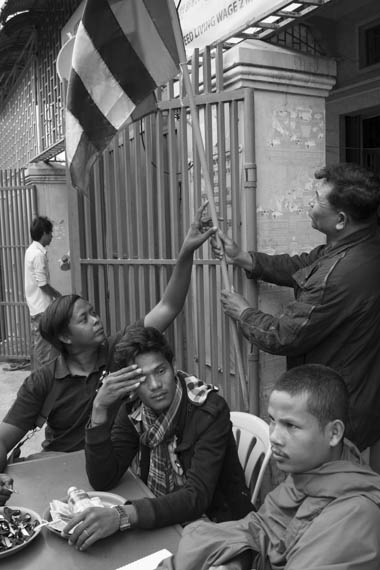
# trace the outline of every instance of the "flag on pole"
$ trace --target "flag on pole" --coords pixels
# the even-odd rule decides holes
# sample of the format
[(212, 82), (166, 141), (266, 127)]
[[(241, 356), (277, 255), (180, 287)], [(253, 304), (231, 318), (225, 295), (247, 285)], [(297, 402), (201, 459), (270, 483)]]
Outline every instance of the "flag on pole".
[(179, 70), (179, 59), (167, 3), (173, 0), (87, 0), (83, 15), (76, 34), (68, 87), (66, 117), (66, 153), (71, 180), (74, 187), (85, 192), (88, 186), (91, 167), (97, 158), (121, 127), (155, 110), (157, 106), (153, 90), (176, 76)]

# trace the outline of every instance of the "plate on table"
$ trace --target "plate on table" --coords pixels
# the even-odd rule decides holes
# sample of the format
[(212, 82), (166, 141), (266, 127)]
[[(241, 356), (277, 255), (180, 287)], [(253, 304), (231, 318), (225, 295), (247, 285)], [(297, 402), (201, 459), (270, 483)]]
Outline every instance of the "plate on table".
[[(96, 497), (100, 499), (104, 507), (110, 507), (118, 505), (121, 505), (125, 503), (125, 498), (117, 494), (106, 492), (87, 491), (87, 493), (90, 498), (94, 498)], [(52, 519), (50, 511), (50, 507), (48, 507), (43, 514), (44, 520), (51, 521)], [(59, 536), (62, 536), (61, 531), (54, 528), (48, 525), (47, 527), (50, 531)], [(61, 498), (57, 500), (67, 504), (67, 498)]]
[[(31, 534), (27, 537), (21, 530), (21, 526), (16, 519), (13, 524), (11, 523), (12, 528), (19, 536), (19, 540), (22, 540), (22, 542), (8, 548), (0, 550), (0, 559), (6, 557), (15, 553), (29, 545), (38, 535), (41, 531), (41, 527), (36, 530), (30, 528)], [(28, 514), (31, 516), (30, 525), (39, 525), (42, 521), (40, 515), (31, 509), (17, 506), (18, 507), (0, 507), (0, 525), (3, 518), (5, 509), (9, 508), (11, 512), (20, 512), (20, 516), (22, 517)], [(29, 533), (29, 526), (27, 523), (25, 531)], [(2, 534), (0, 540), (2, 546), (3, 536)]]

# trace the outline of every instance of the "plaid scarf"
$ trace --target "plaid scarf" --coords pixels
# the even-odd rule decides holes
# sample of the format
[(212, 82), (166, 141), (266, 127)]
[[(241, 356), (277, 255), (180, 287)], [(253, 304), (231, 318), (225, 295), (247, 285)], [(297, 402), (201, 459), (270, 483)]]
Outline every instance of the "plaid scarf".
[[(176, 441), (174, 434), (176, 425), (174, 421), (180, 406), (183, 392), (181, 384), (177, 376), (176, 390), (171, 404), (168, 410), (158, 416), (148, 407), (141, 403), (129, 416), (140, 436), (140, 442), (150, 448), (150, 462), (147, 485), (154, 495), (158, 497), (174, 491), (182, 485), (185, 477), (179, 464), (175, 459), (175, 451)], [(210, 384), (205, 384), (194, 376), (186, 376), (184, 372), (179, 372), (179, 376), (185, 381), (188, 398), (195, 405), (200, 406), (205, 402), (210, 391), (218, 390), (218, 388)], [(134, 469), (140, 476), (140, 457), (134, 463)]]
[(168, 448), (168, 443), (174, 435), (174, 419), (180, 406), (183, 389), (178, 381), (172, 403), (168, 410), (158, 416), (148, 407), (142, 404), (141, 413), (142, 426), (144, 431), (140, 438), (141, 443), (147, 446), (151, 449), (150, 454), (150, 464), (147, 485), (155, 496), (160, 496), (174, 491), (176, 487), (175, 477), (171, 463)]
[[(188, 399), (195, 405), (201, 406), (206, 401), (208, 394), (212, 391), (217, 391), (220, 389), (218, 387), (211, 384), (206, 384), (194, 376), (182, 376), (186, 384)], [(185, 374), (180, 371), (181, 376)]]

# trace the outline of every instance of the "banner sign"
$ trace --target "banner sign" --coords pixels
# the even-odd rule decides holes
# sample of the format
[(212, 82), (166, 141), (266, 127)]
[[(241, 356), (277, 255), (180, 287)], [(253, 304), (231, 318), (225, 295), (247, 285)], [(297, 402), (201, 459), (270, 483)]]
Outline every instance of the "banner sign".
[(256, 22), (289, 4), (289, 1), (271, 0), (182, 0), (179, 5), (179, 14), (186, 51), (190, 54), (194, 48), (202, 49), (207, 45), (211, 45), (231, 37)]

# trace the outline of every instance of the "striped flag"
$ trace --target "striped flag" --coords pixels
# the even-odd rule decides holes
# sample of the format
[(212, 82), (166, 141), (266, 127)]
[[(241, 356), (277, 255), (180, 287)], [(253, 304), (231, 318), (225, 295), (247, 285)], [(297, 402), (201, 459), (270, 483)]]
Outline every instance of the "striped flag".
[(87, 0), (82, 19), (77, 30), (73, 52), (67, 99), (66, 120), (66, 153), (72, 183), (75, 188), (86, 192), (91, 168), (99, 154), (122, 126), (139, 118), (156, 109), (154, 90), (176, 76), (179, 70), (179, 60), (168, 5), (172, 0)]

